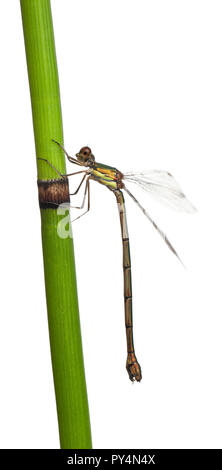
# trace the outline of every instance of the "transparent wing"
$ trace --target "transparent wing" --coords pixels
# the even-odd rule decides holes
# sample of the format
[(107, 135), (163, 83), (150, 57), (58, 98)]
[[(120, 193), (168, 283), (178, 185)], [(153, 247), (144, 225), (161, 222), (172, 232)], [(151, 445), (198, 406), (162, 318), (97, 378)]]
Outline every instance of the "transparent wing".
[(124, 189), (128, 194), (134, 201), (142, 211), (143, 213), (148, 219), (164, 241), (173, 254), (175, 255), (182, 264), (184, 266), (178, 254), (170, 242), (167, 236), (166, 235), (154, 221), (143, 207), (135, 197), (128, 189), (129, 188), (124, 187)]
[(191, 213), (195, 212), (196, 210), (192, 203), (187, 199), (181, 188), (173, 176), (169, 173), (165, 171), (157, 170), (150, 170), (150, 171), (138, 173), (127, 173), (123, 175), (125, 180), (136, 184), (145, 190), (152, 197), (166, 206), (174, 210), (186, 212)]

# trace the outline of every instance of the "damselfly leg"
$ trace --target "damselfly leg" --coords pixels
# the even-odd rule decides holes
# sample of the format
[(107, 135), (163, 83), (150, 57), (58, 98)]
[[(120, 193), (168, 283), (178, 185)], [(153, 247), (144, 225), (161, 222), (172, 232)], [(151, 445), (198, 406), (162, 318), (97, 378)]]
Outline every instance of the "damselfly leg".
[[(90, 189), (89, 176), (87, 179), (85, 188), (83, 201), (81, 206), (75, 208), (79, 209), (83, 209), (83, 207), (84, 207), (87, 194), (88, 194), (88, 203), (87, 210), (77, 217), (74, 219), (70, 221), (73, 222), (75, 221), (84, 215), (88, 212), (89, 212), (90, 208)], [(72, 207), (74, 207), (73, 205)]]
[(41, 160), (46, 162), (50, 167), (54, 169), (55, 172), (63, 178), (64, 178), (74, 175), (82, 173), (86, 173), (86, 170), (82, 170), (80, 171), (67, 174), (63, 174), (56, 168), (46, 159), (41, 157), (37, 157), (38, 160)]
[[(75, 195), (77, 194), (85, 179), (87, 175), (87, 170), (83, 170), (71, 173), (65, 174), (63, 174), (46, 159), (41, 157), (37, 157), (38, 160), (41, 160), (45, 162), (60, 176), (65, 180), (65, 178), (71, 176), (83, 173), (85, 173), (77, 189), (74, 193), (70, 193), (70, 195)], [(67, 209), (72, 208), (82, 209), (84, 206), (86, 197), (86, 193), (88, 188), (87, 185), (86, 186), (83, 199), (81, 206), (73, 206), (68, 203), (63, 203), (63, 207), (67, 207)], [(50, 204), (55, 204), (52, 202), (50, 202)], [(56, 202), (55, 205), (56, 206), (57, 206)], [(87, 209), (86, 213), (88, 211)]]
[(87, 175), (88, 174), (85, 174), (82, 179), (78, 187), (75, 192), (69, 194), (72, 195), (76, 195), (77, 194), (85, 179)]
[(70, 162), (75, 164), (80, 165), (78, 161), (74, 158), (70, 156), (62, 145), (58, 142), (53, 139), (52, 138), (52, 142), (56, 143), (61, 149), (65, 154)]

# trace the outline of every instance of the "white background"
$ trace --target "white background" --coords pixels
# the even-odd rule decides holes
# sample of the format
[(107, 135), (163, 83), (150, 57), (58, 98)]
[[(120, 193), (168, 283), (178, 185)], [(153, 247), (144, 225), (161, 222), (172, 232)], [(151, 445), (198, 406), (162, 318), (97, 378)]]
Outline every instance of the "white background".
[[(125, 340), (121, 241), (118, 214), (115, 199), (109, 191), (92, 181), (91, 188), (91, 213), (73, 225), (74, 234), (82, 334), (94, 448), (221, 448), (222, 397), (222, 279), (221, 169), (222, 165), (222, 75), (221, 56), (222, 34), (222, 5), (220, 1), (76, 0), (52, 0), (52, 6), (60, 81), (66, 149), (73, 155), (82, 145), (90, 145), (98, 161), (126, 170), (165, 169), (172, 172), (199, 211), (194, 215), (182, 215), (160, 207), (141, 191), (135, 193), (169, 237), (186, 265), (186, 271), (167, 248), (137, 207), (126, 197), (132, 256), (135, 340), (136, 353), (142, 366), (143, 378), (141, 384), (131, 384), (125, 371), (126, 349)], [(59, 444), (46, 312), (32, 121), (19, 2), (1, 2), (0, 10), (1, 72), (1, 235), (0, 416), (0, 448), (58, 448)]]

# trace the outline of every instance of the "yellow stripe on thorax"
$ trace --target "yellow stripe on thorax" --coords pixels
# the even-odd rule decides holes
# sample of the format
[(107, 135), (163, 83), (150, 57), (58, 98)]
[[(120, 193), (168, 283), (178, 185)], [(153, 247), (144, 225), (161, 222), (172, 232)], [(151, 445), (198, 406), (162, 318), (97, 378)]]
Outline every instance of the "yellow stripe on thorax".
[(112, 187), (114, 189), (118, 188), (117, 187), (116, 178), (116, 171), (111, 169), (103, 168), (99, 168), (99, 167), (96, 169), (92, 169), (91, 173), (92, 177), (93, 175), (97, 181), (104, 185)]

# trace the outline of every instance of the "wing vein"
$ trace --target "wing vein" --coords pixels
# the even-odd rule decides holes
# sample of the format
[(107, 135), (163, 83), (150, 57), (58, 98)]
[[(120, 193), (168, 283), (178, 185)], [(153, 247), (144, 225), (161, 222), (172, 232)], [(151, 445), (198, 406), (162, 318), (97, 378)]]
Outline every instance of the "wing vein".
[(148, 219), (159, 234), (173, 254), (176, 256), (183, 266), (185, 266), (184, 265), (178, 254), (174, 248), (166, 235), (158, 226), (139, 202), (131, 192), (124, 185), (124, 189), (128, 194), (134, 201), (136, 203), (143, 213)]

